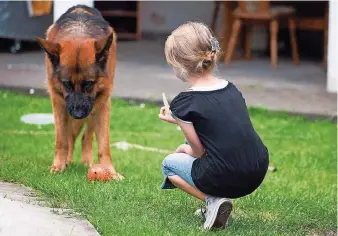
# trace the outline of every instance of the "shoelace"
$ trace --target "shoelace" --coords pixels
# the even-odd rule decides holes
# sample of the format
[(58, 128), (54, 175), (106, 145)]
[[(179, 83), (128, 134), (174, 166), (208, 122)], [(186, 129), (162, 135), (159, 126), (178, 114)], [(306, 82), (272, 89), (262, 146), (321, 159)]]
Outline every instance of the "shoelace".
[(204, 219), (205, 221), (206, 217), (206, 215), (205, 217), (207, 210), (207, 209), (204, 205), (200, 205), (202, 206), (200, 207), (202, 216)]

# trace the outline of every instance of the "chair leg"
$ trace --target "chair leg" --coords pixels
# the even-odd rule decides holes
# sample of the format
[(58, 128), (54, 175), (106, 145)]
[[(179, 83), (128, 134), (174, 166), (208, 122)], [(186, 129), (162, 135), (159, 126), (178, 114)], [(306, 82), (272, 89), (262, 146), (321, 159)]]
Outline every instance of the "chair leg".
[(297, 42), (296, 37), (296, 27), (295, 22), (293, 18), (290, 18), (288, 23), (289, 27), (290, 40), (292, 49), (292, 56), (294, 64), (297, 65), (299, 64), (299, 58)]
[(248, 25), (246, 27), (245, 44), (245, 59), (247, 60), (251, 60), (251, 45), (252, 31), (252, 27)]
[(227, 47), (226, 54), (224, 60), (224, 62), (226, 65), (229, 64), (229, 63), (231, 59), (235, 48), (239, 33), (240, 33), (241, 25), (242, 24), (241, 20), (237, 19), (233, 22), (232, 31), (230, 39)]
[(216, 23), (219, 10), (220, 4), (222, 2), (218, 1), (215, 1), (214, 4), (213, 16), (212, 17), (211, 29), (215, 34)]
[[(236, 50), (238, 49), (242, 49), (243, 47), (242, 33), (243, 34), (245, 34), (245, 32), (241, 29), (238, 34), (237, 36), (236, 43), (234, 48), (234, 52), (238, 51)], [(241, 56), (242, 55), (239, 55), (235, 53), (233, 53), (232, 56), (233, 57), (229, 60), (236, 61), (234, 60), (239, 60)]]
[(271, 65), (274, 69), (275, 68), (277, 67), (278, 55), (278, 40), (277, 42), (278, 36), (278, 30), (279, 26), (278, 25), (278, 21), (276, 20), (274, 20), (270, 22), (270, 47)]

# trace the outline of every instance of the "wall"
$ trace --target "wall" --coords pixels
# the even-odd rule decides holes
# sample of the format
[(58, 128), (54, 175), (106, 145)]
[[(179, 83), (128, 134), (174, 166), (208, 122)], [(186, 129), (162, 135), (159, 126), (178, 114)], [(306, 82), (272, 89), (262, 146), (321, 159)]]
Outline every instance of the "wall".
[(329, 4), (329, 28), (328, 49), (328, 63), (327, 84), (327, 90), (330, 92), (337, 92), (338, 69), (337, 62), (338, 64), (338, 43), (337, 45), (338, 39), (338, 2), (334, 0), (330, 0)]
[[(214, 5), (214, 1), (198, 1), (194, 2), (190, 1), (183, 2), (171, 1), (172, 2), (166, 1), (142, 1), (140, 3), (141, 29), (143, 33), (145, 32), (150, 33), (169, 34), (173, 30), (181, 24), (187, 21), (202, 21), (209, 25), (211, 24)], [(266, 42), (265, 31), (255, 27), (252, 40), (253, 44), (253, 49), (264, 49)], [(220, 9), (218, 16), (218, 23), (217, 21), (218, 31), (221, 26), (222, 13)]]
[(95, 3), (91, 0), (77, 0), (67, 1), (55, 0), (54, 3), (53, 11), (54, 17), (54, 22), (65, 12), (71, 7), (75, 5), (80, 4), (86, 5), (90, 7), (93, 7), (93, 3)]
[(150, 1), (142, 1), (140, 7), (140, 12), (142, 21), (141, 25), (142, 31), (151, 32), (166, 33), (170, 32), (178, 26), (184, 22), (190, 20), (194, 21), (195, 20), (203, 21), (207, 24), (211, 24), (211, 19), (213, 8), (213, 1), (203, 2), (174, 2), (158, 1), (154, 2)]
[[(198, 1), (194, 2), (190, 1), (181, 2), (175, 1), (140, 1), (141, 29), (142, 32), (165, 34), (169, 34), (173, 30), (181, 24), (187, 21), (201, 21), (209, 25), (211, 24), (212, 16), (214, 5), (214, 1)], [(93, 0), (75, 0), (71, 1), (57, 0), (54, 3), (54, 22), (69, 8), (77, 4), (84, 4), (89, 6), (93, 6)], [(264, 49), (264, 47), (266, 42), (265, 31), (257, 28), (254, 31), (252, 40), (253, 44), (253, 49)], [(219, 11), (217, 25), (219, 30), (221, 26), (222, 11)]]

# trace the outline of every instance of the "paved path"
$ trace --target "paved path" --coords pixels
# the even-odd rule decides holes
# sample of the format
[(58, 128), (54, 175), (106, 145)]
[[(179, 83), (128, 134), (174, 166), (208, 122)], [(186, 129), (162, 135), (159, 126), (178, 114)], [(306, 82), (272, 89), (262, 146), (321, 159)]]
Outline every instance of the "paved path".
[(0, 182), (0, 235), (3, 236), (69, 236), (100, 236), (94, 228), (88, 221), (80, 219), (72, 218), (64, 214), (57, 214), (53, 213), (53, 209), (41, 206), (41, 202), (39, 203), (31, 190), (23, 186), (9, 183)]
[[(297, 67), (289, 61), (280, 60), (278, 70), (270, 69), (269, 58), (265, 59), (254, 59), (250, 62), (240, 61), (235, 62), (226, 67), (220, 64), (216, 75), (229, 80), (236, 84), (242, 91), (248, 105), (264, 107), (273, 110), (282, 110), (294, 113), (316, 114), (326, 116), (336, 116), (337, 110), (337, 94), (326, 93), (326, 74), (320, 63), (301, 61), (301, 65)], [(163, 52), (163, 42), (157, 41), (152, 42), (142, 41), (140, 42), (123, 42), (118, 44), (117, 67), (115, 80), (114, 96), (118, 97), (160, 101), (162, 92), (165, 92), (170, 99), (185, 88), (185, 85), (175, 78), (170, 68), (166, 64)], [(37, 51), (18, 55), (0, 54), (0, 87), (23, 88), (28, 94), (29, 88), (46, 89), (46, 76), (44, 68), (44, 60), (42, 52)]]

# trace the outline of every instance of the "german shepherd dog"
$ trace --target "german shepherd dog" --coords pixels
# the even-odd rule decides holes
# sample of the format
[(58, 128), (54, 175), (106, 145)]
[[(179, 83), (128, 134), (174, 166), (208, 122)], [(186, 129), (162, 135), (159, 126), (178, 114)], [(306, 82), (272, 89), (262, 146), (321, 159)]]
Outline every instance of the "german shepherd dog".
[(45, 60), (48, 78), (48, 89), (52, 103), (55, 125), (55, 155), (50, 171), (54, 173), (61, 172), (65, 169), (67, 165), (73, 162), (72, 158), (75, 140), (86, 122), (87, 126), (82, 139), (82, 164), (93, 165), (92, 143), (95, 132), (98, 145), (98, 155), (99, 163), (107, 166), (113, 175), (113, 179), (120, 180), (124, 178), (116, 172), (111, 159), (109, 130), (110, 126), (110, 109), (116, 59), (116, 36), (114, 31), (104, 19), (98, 10), (82, 5), (77, 5), (69, 9), (47, 30), (46, 39), (36, 37), (46, 54)]

